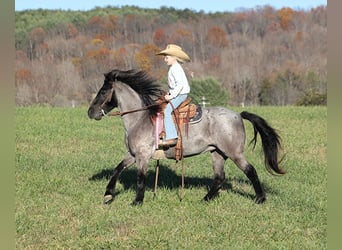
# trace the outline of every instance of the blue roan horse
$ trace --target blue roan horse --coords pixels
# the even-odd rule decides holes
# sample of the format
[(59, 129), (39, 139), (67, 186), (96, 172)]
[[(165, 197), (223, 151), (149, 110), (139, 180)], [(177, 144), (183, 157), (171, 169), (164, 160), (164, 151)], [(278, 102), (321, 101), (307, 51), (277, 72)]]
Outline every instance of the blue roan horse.
[[(123, 170), (136, 163), (137, 167), (137, 189), (133, 205), (141, 204), (144, 198), (146, 178), (148, 163), (155, 152), (154, 126), (150, 118), (159, 111), (153, 104), (163, 93), (159, 85), (144, 71), (129, 70), (127, 71), (113, 70), (105, 75), (104, 83), (89, 107), (88, 112), (89, 118), (99, 120), (115, 107), (121, 112), (121, 116), (126, 133), (125, 140), (128, 149), (128, 153), (115, 169), (105, 191), (105, 203), (109, 203), (114, 199), (115, 187), (118, 178)], [(211, 153), (214, 175), (213, 183), (203, 200), (209, 201), (217, 195), (225, 180), (224, 163), (229, 158), (242, 170), (253, 185), (256, 194), (255, 203), (262, 203), (267, 199), (254, 167), (244, 157), (245, 133), (243, 119), (250, 121), (254, 128), (254, 137), (252, 141), (255, 145), (259, 132), (262, 142), (266, 168), (270, 173), (282, 175), (286, 172), (279, 167), (278, 154), (280, 147), (280, 137), (272, 127), (260, 116), (247, 112), (237, 113), (222, 107), (210, 107), (203, 110), (203, 115), (201, 121), (190, 125), (188, 129), (188, 136), (183, 137), (183, 154), (185, 158), (207, 152)], [(165, 154), (168, 159), (174, 159), (174, 148), (165, 149)], [(127, 112), (125, 111), (140, 110), (135, 112)], [(144, 107), (152, 107), (147, 109)]]

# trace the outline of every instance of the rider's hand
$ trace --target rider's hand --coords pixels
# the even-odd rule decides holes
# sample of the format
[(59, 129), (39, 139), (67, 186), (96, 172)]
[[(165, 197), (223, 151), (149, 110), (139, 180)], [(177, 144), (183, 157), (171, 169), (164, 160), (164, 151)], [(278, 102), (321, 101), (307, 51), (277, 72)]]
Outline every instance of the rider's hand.
[(171, 95), (167, 94), (166, 96), (165, 94), (165, 99), (166, 101), (170, 101), (172, 99)]

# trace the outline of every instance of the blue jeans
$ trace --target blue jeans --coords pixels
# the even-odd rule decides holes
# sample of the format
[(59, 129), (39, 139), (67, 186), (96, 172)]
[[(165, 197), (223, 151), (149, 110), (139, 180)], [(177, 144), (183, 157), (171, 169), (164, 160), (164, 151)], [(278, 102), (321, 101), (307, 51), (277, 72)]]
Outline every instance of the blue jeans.
[[(172, 114), (173, 109), (170, 103), (168, 103), (164, 111), (164, 123), (166, 135), (165, 140), (173, 139), (178, 137), (177, 134), (177, 129), (173, 121)], [(183, 94), (179, 95), (170, 101), (175, 109), (184, 101), (186, 100), (188, 95), (186, 94)]]

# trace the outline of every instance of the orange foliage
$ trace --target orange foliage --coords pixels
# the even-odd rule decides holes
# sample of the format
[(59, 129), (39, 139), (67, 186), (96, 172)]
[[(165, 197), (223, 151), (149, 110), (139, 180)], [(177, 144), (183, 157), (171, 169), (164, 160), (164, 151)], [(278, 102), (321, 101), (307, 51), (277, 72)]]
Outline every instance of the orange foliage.
[(152, 44), (148, 44), (144, 46), (143, 46), (141, 50), (135, 55), (135, 61), (139, 67), (140, 68), (149, 72), (153, 71), (152, 70), (152, 68), (157, 61), (157, 58), (156, 53), (160, 51), (160, 49), (156, 46)]
[[(101, 34), (103, 33), (107, 35), (109, 34), (113, 34), (113, 33), (117, 28), (117, 17), (113, 15), (110, 15), (105, 17), (95, 16), (91, 17), (88, 21), (88, 25), (92, 30), (93, 28), (94, 33)], [(106, 39), (101, 38), (104, 40)]]
[(17, 61), (26, 62), (28, 59), (26, 53), (22, 50), (17, 50), (16, 53), (16, 59)]
[(78, 31), (75, 25), (71, 23), (69, 24), (68, 24), (67, 28), (68, 32), (67, 34), (68, 38), (73, 38), (77, 36), (78, 35)]
[(272, 21), (274, 22), (272, 22), (269, 24), (268, 25), (266, 28), (267, 32), (276, 32), (280, 30), (280, 26), (278, 22)]
[(40, 49), (46, 52), (48, 52), (49, 47), (48, 43), (43, 42), (43, 44), (42, 42), (39, 46)]
[(140, 52), (141, 52), (151, 57), (151, 58), (155, 58), (155, 54), (158, 52), (159, 52), (160, 49), (156, 46), (152, 44), (147, 44), (143, 46)]
[(76, 69), (77, 67), (78, 71), (81, 67), (81, 65), (82, 61), (81, 58), (77, 57), (73, 58), (72, 59), (72, 63)]
[(101, 22), (101, 17), (97, 16), (95, 16), (91, 17), (88, 21), (88, 25), (99, 25)]
[(87, 57), (92, 58), (99, 62), (105, 60), (110, 54), (110, 50), (106, 48), (102, 48), (95, 50), (91, 50), (87, 52)]
[(180, 28), (181, 29), (177, 29), (172, 35), (169, 42), (179, 44), (183, 44), (184, 41), (189, 42), (193, 41), (192, 33), (186, 29)]
[(302, 42), (304, 38), (304, 36), (303, 32), (299, 31), (297, 32), (296, 33), (294, 39), (296, 42)]
[(103, 40), (102, 40), (98, 38), (94, 38), (91, 42), (92, 45), (99, 46), (103, 46), (104, 44)]
[(247, 13), (239, 12), (240, 13), (236, 13), (234, 16), (234, 17), (233, 21), (235, 22), (239, 22), (246, 21), (247, 19)]
[(107, 41), (107, 44), (110, 40), (111, 42), (112, 37), (108, 34), (104, 34), (102, 33), (100, 34), (96, 34), (94, 37), (94, 39), (99, 39), (106, 43)]
[(291, 8), (287, 7), (286, 8), (282, 8), (282, 9), (278, 11), (278, 15), (280, 19), (280, 25), (282, 29), (287, 30), (290, 28), (292, 21), (294, 13), (294, 12)]
[(16, 83), (24, 82), (28, 82), (28, 81), (32, 80), (33, 76), (32, 72), (30, 70), (26, 69), (20, 69), (15, 72), (15, 79)]
[(177, 32), (180, 36), (189, 38), (190, 40), (192, 37), (192, 35), (190, 31), (183, 29), (178, 29)]
[(158, 28), (155, 32), (153, 38), (154, 43), (158, 46), (163, 46), (166, 42), (166, 36), (164, 30), (160, 28)]
[(142, 52), (137, 52), (135, 56), (135, 61), (140, 69), (147, 71), (147, 72), (151, 72), (152, 66), (152, 64), (148, 56)]
[(220, 48), (224, 47), (228, 45), (228, 40), (226, 37), (226, 32), (221, 28), (217, 26), (214, 26), (208, 30), (207, 39), (209, 43), (217, 47), (221, 47)]
[(118, 23), (118, 19), (117, 17), (113, 15), (109, 15), (107, 18), (105, 27), (107, 31), (108, 30), (113, 30), (117, 29)]

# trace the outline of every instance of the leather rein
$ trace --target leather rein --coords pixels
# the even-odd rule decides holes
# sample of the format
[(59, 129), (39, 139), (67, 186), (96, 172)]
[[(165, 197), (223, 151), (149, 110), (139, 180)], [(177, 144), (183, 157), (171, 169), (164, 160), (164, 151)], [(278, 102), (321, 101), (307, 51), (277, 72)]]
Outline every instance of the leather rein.
[(122, 116), (126, 114), (142, 111), (150, 109), (150, 108), (155, 106), (159, 106), (161, 104), (153, 104), (151, 105), (145, 106), (141, 108), (132, 110), (124, 111), (121, 112), (121, 111), (110, 112), (106, 114), (102, 108), (101, 111), (104, 116), (118, 116), (118, 115)]

